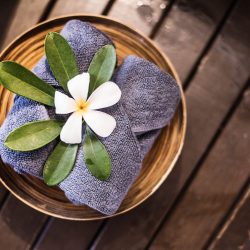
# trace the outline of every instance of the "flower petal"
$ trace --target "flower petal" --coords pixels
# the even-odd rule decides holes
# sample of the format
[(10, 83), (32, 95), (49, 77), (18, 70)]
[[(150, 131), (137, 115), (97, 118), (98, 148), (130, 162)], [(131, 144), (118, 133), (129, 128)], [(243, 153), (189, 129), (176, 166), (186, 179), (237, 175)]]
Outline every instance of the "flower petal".
[(68, 119), (63, 127), (61, 131), (60, 136), (61, 141), (62, 141), (69, 144), (76, 144), (81, 143), (82, 139), (82, 115), (78, 112), (74, 112)]
[(69, 91), (71, 95), (76, 101), (84, 99), (85, 101), (87, 100), (89, 85), (90, 78), (89, 73), (82, 73), (69, 80), (67, 84), (68, 88)]
[(83, 114), (83, 117), (88, 126), (98, 135), (102, 137), (106, 137), (108, 136), (112, 133), (116, 126), (116, 120), (110, 115), (100, 111), (96, 111), (92, 110)]
[(115, 104), (120, 100), (121, 96), (121, 91), (119, 87), (113, 82), (109, 81), (110, 82), (106, 82), (101, 85), (92, 93), (88, 99), (89, 107), (89, 109), (98, 109), (107, 107), (111, 106)]
[(56, 114), (67, 114), (75, 111), (76, 109), (76, 103), (74, 99), (69, 97), (66, 95), (58, 91), (56, 91), (54, 101), (56, 109)]

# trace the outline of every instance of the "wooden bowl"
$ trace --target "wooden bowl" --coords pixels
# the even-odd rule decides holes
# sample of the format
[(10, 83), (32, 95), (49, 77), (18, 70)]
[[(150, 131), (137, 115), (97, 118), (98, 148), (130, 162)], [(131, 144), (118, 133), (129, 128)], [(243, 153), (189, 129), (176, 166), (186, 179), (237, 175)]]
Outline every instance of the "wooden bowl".
[[(167, 57), (156, 47), (152, 41), (136, 30), (107, 17), (87, 15), (71, 15), (50, 20), (37, 25), (18, 37), (4, 50), (0, 56), (0, 61), (7, 60), (12, 60), (21, 64), (30, 69), (37, 63), (44, 53), (44, 39), (47, 33), (51, 31), (60, 31), (66, 22), (72, 19), (79, 19), (84, 21), (88, 21), (107, 34), (112, 38), (117, 48), (118, 64), (128, 55), (133, 54), (147, 59), (153, 62), (173, 76), (181, 87), (179, 78), (173, 66)], [(164, 128), (152, 149), (144, 160), (142, 169), (140, 174), (128, 193), (116, 214), (113, 216), (127, 212), (141, 203), (154, 193), (168, 176), (179, 156), (183, 145), (186, 128), (186, 108), (184, 95), (182, 91), (182, 99), (177, 111), (170, 125)], [(19, 199), (33, 208), (46, 214), (61, 218), (73, 220), (89, 220), (102, 219), (107, 217), (92, 209), (86, 206), (75, 206), (68, 201), (61, 190), (57, 187), (53, 188), (47, 186), (40, 180), (28, 175), (18, 175), (11, 167), (6, 165), (1, 161), (0, 175), (1, 181), (8, 190)], [(1, 125), (12, 105), (13, 95), (0, 84), (0, 123)]]

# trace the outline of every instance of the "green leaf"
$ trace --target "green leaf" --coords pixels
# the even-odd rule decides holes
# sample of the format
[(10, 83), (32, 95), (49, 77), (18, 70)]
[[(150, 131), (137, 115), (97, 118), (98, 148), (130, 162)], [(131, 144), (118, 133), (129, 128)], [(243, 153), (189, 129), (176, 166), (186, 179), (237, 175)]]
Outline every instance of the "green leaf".
[(86, 133), (84, 145), (83, 147), (85, 159), (85, 162), (91, 174), (100, 180), (104, 181), (108, 179), (110, 177), (111, 171), (111, 161), (108, 153), (105, 147), (90, 129), (90, 128), (86, 127)]
[(43, 171), (43, 175), (45, 183), (50, 186), (56, 185), (60, 183), (62, 181), (68, 176), (74, 165), (78, 148), (78, 145), (74, 144), (66, 144), (62, 142), (59, 142), (52, 153), (51, 153), (46, 162)]
[(47, 59), (54, 76), (65, 91), (68, 91), (67, 86), (67, 82), (75, 76), (79, 74), (79, 71), (74, 53), (72, 49), (66, 40), (59, 34), (55, 32), (51, 32), (47, 34), (45, 41), (45, 51)]
[(60, 121), (52, 120), (46, 120), (42, 121), (38, 121), (32, 122), (27, 123), (11, 132), (8, 136), (4, 143), (5, 146), (13, 150), (26, 152), (27, 151), (31, 151), (42, 147), (54, 140), (57, 136), (59, 136), (61, 130), (64, 123)]
[(10, 91), (22, 96), (26, 97), (30, 99), (50, 106), (54, 106), (54, 101), (55, 89), (51, 86), (39, 78), (34, 74), (30, 71), (19, 64), (11, 61), (0, 62), (0, 81), (6, 89), (10, 90)]
[(99, 49), (94, 56), (89, 67), (88, 71), (90, 75), (90, 80), (89, 91), (88, 95), (89, 95), (98, 87), (102, 84), (110, 79), (113, 73), (116, 63), (116, 54), (114, 46), (110, 45), (106, 45)]

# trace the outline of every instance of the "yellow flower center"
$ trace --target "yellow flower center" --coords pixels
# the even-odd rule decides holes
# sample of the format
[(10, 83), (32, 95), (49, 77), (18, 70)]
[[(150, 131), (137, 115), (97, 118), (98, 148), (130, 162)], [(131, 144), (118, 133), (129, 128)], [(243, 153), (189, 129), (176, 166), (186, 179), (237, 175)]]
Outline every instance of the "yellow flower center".
[(77, 112), (84, 113), (88, 111), (88, 106), (89, 106), (88, 102), (82, 99), (78, 101), (77, 100), (76, 106), (77, 104)]

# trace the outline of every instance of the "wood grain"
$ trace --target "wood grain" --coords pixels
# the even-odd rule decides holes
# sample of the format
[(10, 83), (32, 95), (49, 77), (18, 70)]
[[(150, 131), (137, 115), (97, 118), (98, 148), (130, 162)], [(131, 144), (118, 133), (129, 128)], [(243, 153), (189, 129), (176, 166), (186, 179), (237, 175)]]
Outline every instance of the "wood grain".
[(219, 36), (211, 50), (202, 63), (186, 94), (188, 111), (188, 123), (186, 139), (182, 155), (178, 163), (166, 181), (158, 191), (146, 202), (136, 209), (125, 216), (121, 216), (108, 222), (104, 232), (96, 244), (96, 249), (115, 249), (122, 245), (122, 249), (128, 249), (131, 245), (136, 249), (143, 249), (148, 243), (156, 231), (161, 222), (166, 215), (183, 188), (186, 182), (205, 151), (224, 118), (226, 114), (230, 109), (232, 104), (237, 97), (243, 85), (249, 76), (250, 55), (250, 49), (248, 45), (250, 39), (248, 31), (249, 23), (247, 20), (247, 2), (243, 1), (240, 6), (237, 7)]
[(0, 235), (1, 249), (27, 249), (30, 247), (30, 243), (34, 239), (46, 217), (42, 214), (26, 206), (22, 203), (12, 196), (10, 196), (5, 204), (2, 209), (0, 215)]
[(208, 41), (230, 4), (230, 1), (226, 0), (218, 1), (214, 0), (210, 1), (205, 0), (191, 1), (179, 0), (173, 7), (169, 15), (166, 19), (156, 36), (155, 40), (167, 55), (168, 55), (175, 66), (179, 74), (182, 81), (184, 81), (189, 73), (204, 47), (205, 47)]
[(2, 41), (2, 48), (3, 48), (14, 38), (19, 35), (26, 30), (32, 25), (38, 22), (40, 18), (42, 13), (46, 7), (49, 2), (49, 0), (31, 0), (33, 1), (27, 0), (21, 0), (23, 1), (18, 1), (18, 4), (16, 8), (11, 21), (7, 30), (4, 38)]
[(0, 185), (0, 208), (1, 206), (3, 201), (8, 192), (7, 191), (2, 185), (1, 183)]
[(109, 13), (109, 17), (115, 18), (121, 22), (132, 26), (143, 32), (144, 34), (149, 35), (153, 28), (159, 20), (162, 13), (166, 7), (169, 3), (169, 1), (161, 0), (149, 1), (127, 0), (116, 0), (111, 9)]
[(75, 1), (69, 0), (60, 0), (58, 1), (57, 1), (50, 14), (49, 13), (49, 18), (53, 18), (59, 16), (73, 14), (80, 13), (84, 13), (89, 14), (87, 13), (101, 14), (105, 7), (108, 2), (107, 0), (73, 0)]
[[(43, 230), (39, 236), (39, 240), (35, 243), (35, 249), (54, 249), (55, 244), (60, 249), (64, 250), (71, 249), (84, 249), (88, 246), (102, 222), (98, 221), (90, 222), (64, 221), (59, 219), (53, 218), (50, 222), (46, 227), (46, 230)], [(64, 14), (77, 13), (83, 12), (84, 13), (90, 13), (101, 14), (109, 1), (104, 0), (100, 1), (85, 1), (79, 0), (75, 1), (72, 5), (72, 1), (66, 0), (56, 2), (48, 18), (53, 18)], [(64, 236), (67, 235), (67, 237)]]
[[(1, 19), (0, 20), (0, 31), (1, 29), (0, 38), (0, 50), (17, 35), (22, 32), (30, 26), (33, 22), (35, 23), (39, 20), (40, 14), (46, 6), (49, 0), (43, 1), (33, 1), (33, 2), (25, 0), (25, 1), (10, 0), (1, 5), (0, 12)], [(3, 103), (4, 102), (0, 101), (0, 109), (6, 109), (6, 105), (8, 104), (8, 101)], [(4, 187), (0, 183), (1, 195), (3, 195), (7, 192)], [(29, 16), (23, 17), (24, 8)], [(3, 92), (3, 90), (0, 86), (0, 97)], [(33, 8), (37, 11), (35, 13)], [(2, 122), (0, 118), (0, 123)], [(0, 203), (1, 205), (1, 200)]]
[[(18, 35), (26, 29), (31, 25), (36, 23), (39, 19), (41, 15), (47, 5), (50, 0), (40, 1), (35, 0), (31, 2), (27, 0), (21, 1), (11, 0), (4, 3), (4, 8), (1, 8), (0, 11), (1, 18), (0, 25), (1, 34), (0, 35), (0, 50), (10, 42), (14, 37)], [(8, 105), (11, 105), (12, 101), (11, 98), (8, 98), (8, 93), (4, 92), (2, 86), (0, 86), (0, 96), (4, 95), (5, 99), (1, 99), (0, 104), (0, 110), (8, 110)], [(7, 192), (5, 188), (0, 184), (1, 194), (4, 196)], [(37, 11), (33, 12), (35, 8)], [(0, 118), (0, 124), (2, 121)], [(8, 100), (6, 101), (3, 102), (3, 100)], [(1, 200), (0, 203), (1, 205)]]
[[(79, 237), (81, 233), (85, 236), (81, 243), (83, 245), (87, 245), (91, 240), (93, 235), (100, 224), (100, 222), (87, 222), (86, 224), (75, 222), (64, 222), (60, 220), (53, 220), (49, 225), (48, 231), (52, 233), (47, 235), (54, 235), (53, 231), (54, 232), (58, 232), (58, 224), (61, 229), (60, 233), (64, 240), (65, 233), (71, 236), (67, 241), (67, 245), (61, 238), (60, 242), (55, 243), (62, 248), (71, 244), (76, 247), (78, 242), (80, 248), (80, 240), (83, 237)], [(79, 10), (86, 12), (91, 11), (91, 7), (97, 11), (99, 9), (93, 5), (89, 3), (81, 1), (74, 1), (74, 4), (69, 5), (69, 1), (65, 2), (66, 1), (58, 1), (54, 8), (52, 14), (48, 17), (52, 17), (54, 15), (60, 15), (69, 12), (79, 12)], [(7, 200), (5, 204), (5, 209), (9, 211), (10, 214), (15, 212), (15, 213), (21, 215), (15, 217), (16, 223), (20, 225), (20, 220), (22, 220), (22, 213), (25, 206), (26, 213), (30, 213), (28, 208), (25, 204), (21, 204), (17, 201), (18, 205), (13, 207), (13, 197)], [(8, 18), (12, 18), (11, 13), (14, 13), (15, 9), (14, 1), (12, 0), (8, 1), (8, 5), (5, 4), (5, 8), (1, 8), (1, 16), (5, 19), (1, 19), (1, 29), (3, 35), (4, 29), (8, 27), (6, 21), (11, 21), (6, 18), (4, 14), (8, 12)], [(31, 25), (39, 19), (40, 19), (39, 14), (42, 15), (43, 11), (42, 6), (46, 7), (45, 6), (45, 2), (41, 3), (41, 8), (37, 8), (34, 14), (37, 18), (29, 20), (26, 18), (22, 19), (23, 24), (26, 28)], [(19, 241), (20, 235), (13, 230), (9, 232), (9, 236), (5, 238), (1, 239), (2, 245), (7, 245), (10, 239), (14, 241)], [(27, 7), (27, 13), (24, 9), (23, 5), (16, 10), (16, 16), (19, 17), (22, 15), (29, 14), (29, 7), (33, 7), (33, 3)], [(55, 242), (52, 241), (59, 238), (48, 238), (44, 237), (44, 242), (39, 241), (43, 247), (45, 244), (47, 248), (51, 243), (53, 247)], [(1, 184), (0, 189), (0, 205), (6, 195), (7, 191)], [(11, 33), (14, 35), (18, 33), (24, 31), (16, 25), (12, 25), (13, 32)], [(45, 215), (41, 221), (37, 225), (38, 228), (42, 228), (44, 222), (48, 218)], [(38, 231), (35, 231), (33, 237), (26, 241), (27, 244), (31, 245)], [(23, 226), (23, 230), (22, 234), (30, 234), (29, 228)], [(4, 103), (4, 108), (1, 104), (1, 109), (6, 109), (6, 105), (11, 103)], [(10, 34), (8, 39), (14, 38)], [(99, 1), (99, 6), (101, 9), (101, 1)], [(107, 2), (103, 0), (103, 7), (105, 2)], [(2, 94), (2, 85), (0, 91)], [(14, 18), (15, 23), (17, 18)], [(30, 210), (34, 210), (31, 207)], [(74, 234), (72, 233), (74, 228)], [(67, 232), (63, 232), (64, 229)], [(87, 8), (85, 10), (82, 8)], [(14, 209), (16, 211), (11, 211)]]
[[(36, 249), (48, 249), (52, 248), (56, 244), (63, 250), (65, 245), (65, 249), (73, 248), (76, 249), (84, 249), (89, 243), (95, 233), (94, 229), (98, 229), (100, 225), (100, 222), (87, 222), (87, 224), (84, 222), (81, 223), (77, 222), (63, 222), (55, 218), (50, 224), (40, 240), (36, 246)], [(140, 12), (144, 7), (139, 7), (134, 0), (134, 7), (130, 4), (123, 1), (116, 1), (112, 12), (117, 19), (117, 15), (121, 18), (126, 19), (128, 8), (124, 9), (124, 5), (129, 7), (129, 11), (133, 11), (133, 17), (137, 19), (137, 22), (131, 22), (136, 24), (138, 29), (144, 31), (146, 28), (149, 33), (151, 30), (161, 13), (161, 11), (154, 14), (154, 20), (149, 22), (145, 20), (142, 16), (137, 16), (142, 12)], [(74, 11), (79, 12), (75, 5), (65, 8), (66, 6), (60, 3), (60, 5), (58, 1), (49, 17), (55, 16), (68, 13), (70, 7), (75, 9), (70, 9), (70, 11)], [(66, 242), (62, 239), (66, 239), (61, 235), (67, 235), (71, 232), (71, 228), (75, 233), (71, 235)], [(160, 10), (159, 6), (160, 2), (158, 1), (153, 6), (159, 10)], [(90, 8), (94, 8), (93, 0), (90, 2)], [(84, 3), (81, 1), (77, 1), (76, 6)], [(79, 237), (80, 234), (84, 235), (84, 242), (82, 238), (83, 237)], [(125, 15), (120, 14), (122, 9)], [(97, 13), (96, 8), (93, 12)], [(84, 8), (87, 7), (85, 3)], [(139, 12), (137, 12), (137, 7), (138, 9)], [(78, 6), (81, 8), (83, 6)], [(118, 12), (115, 10), (119, 10)], [(60, 9), (63, 8), (63, 10)], [(146, 27), (149, 26), (149, 28)]]
[(4, 8), (0, 8), (0, 17), (1, 15), (0, 24), (0, 31), (1, 29), (0, 38), (0, 50), (2, 47), (4, 38), (8, 29), (16, 9), (18, 4), (18, 0), (9, 0), (4, 3)]
[(222, 249), (231, 250), (239, 249), (244, 250), (248, 250), (247, 246), (250, 242), (250, 234), (249, 236), (250, 228), (250, 223), (249, 225), (250, 217), (250, 187), (248, 187), (246, 191), (238, 203), (225, 224), (219, 233), (214, 241), (209, 248), (209, 250), (220, 250)]
[[(146, 246), (156, 229), (183, 188), (184, 184), (197, 163), (206, 150), (207, 146), (218, 129), (223, 118), (238, 94), (249, 72), (249, 52), (246, 48), (249, 39), (247, 23), (241, 20), (240, 13), (233, 18), (230, 18), (222, 34), (216, 42), (211, 51), (202, 62), (198, 72), (187, 92), (188, 96), (189, 117), (188, 138), (183, 157), (170, 176), (157, 193), (139, 207), (126, 214), (111, 220), (100, 234), (95, 244), (95, 249), (142, 249)], [(161, 28), (157, 39), (161, 42), (161, 35), (174, 37), (178, 40), (170, 40), (169, 44), (162, 43), (163, 49), (167, 54), (170, 47), (180, 43), (180, 48), (173, 57), (180, 55), (178, 62), (181, 71), (182, 63), (185, 70), (181, 73), (182, 79), (186, 78), (195, 60), (213, 32), (228, 2), (224, 1), (199, 1), (178, 1), (179, 9), (174, 8), (164, 23), (171, 24), (171, 15), (176, 11), (186, 12), (185, 21), (178, 23), (182, 16), (178, 18), (176, 27), (171, 33), (165, 32), (172, 27)], [(75, 241), (76, 249), (80, 248), (82, 232), (83, 248), (88, 245), (101, 222), (71, 222), (54, 219), (46, 228), (36, 247), (40, 249), (51, 249), (58, 244), (62, 249), (65, 244), (72, 249)], [(250, 249), (250, 241), (245, 237), (246, 233), (238, 234), (241, 229), (243, 233), (247, 227), (237, 219), (226, 229), (235, 234), (238, 233), (236, 238), (227, 233), (222, 235), (223, 244), (230, 243), (234, 246), (238, 246), (242, 249)], [(0, 240), (5, 245), (9, 240), (13, 241), (21, 235), (12, 229), (8, 231), (11, 236)], [(22, 206), (10, 206), (7, 199), (5, 211), (10, 208), (10, 214), (22, 212)], [(63, 4), (64, 0), (58, 0), (55, 6), (67, 7), (67, 9), (74, 8), (74, 5)], [(147, 23), (144, 18), (138, 18), (135, 24), (138, 29)], [(130, 8), (121, 19), (128, 23), (128, 13), (136, 12), (137, 8)], [(181, 41), (180, 36), (172, 33), (180, 34), (182, 29), (185, 33), (190, 42)], [(234, 89), (224, 94), (215, 94), (216, 91), (220, 92), (220, 86), (224, 90), (230, 88)], [(181, 42), (191, 50), (189, 58), (188, 50), (182, 51)], [(38, 231), (28, 240), (25, 244), (30, 245)], [(15, 216), (16, 224), (20, 225), (21, 216)], [(116, 16), (123, 11), (116, 5)], [(29, 230), (23, 225), (22, 229), (25, 236)], [(61, 235), (69, 235), (69, 239), (65, 242)], [(55, 14), (50, 17), (67, 13), (65, 8), (62, 13)], [(44, 220), (37, 224), (37, 228), (41, 228)], [(188, 25), (190, 20), (199, 20), (199, 22), (192, 21), (192, 25)], [(207, 115), (212, 113), (212, 117), (207, 119)], [(138, 5), (135, 0), (132, 7)], [(204, 32), (199, 32), (199, 25)], [(218, 245), (219, 249), (226, 245)], [(216, 61), (221, 57), (226, 59)], [(212, 90), (215, 84), (219, 86)], [(242, 16), (247, 15), (243, 10)], [(199, 41), (194, 40), (197, 35)], [(245, 100), (246, 106), (250, 102)], [(206, 4), (211, 5), (207, 9)], [(208, 29), (202, 29), (208, 25)], [(239, 32), (235, 32), (241, 26)], [(226, 54), (232, 53), (231, 57)], [(225, 80), (223, 73), (227, 76)], [(236, 228), (232, 225), (238, 224)], [(194, 85), (199, 86), (194, 89)], [(229, 97), (225, 97), (229, 92)], [(30, 213), (27, 209), (25, 213)], [(237, 213), (235, 218), (239, 218)]]
[(88, 222), (68, 221), (63, 220), (59, 219), (52, 219), (52, 220), (48, 227), (36, 245), (35, 250), (54, 250), (56, 245), (57, 249), (63, 250), (67, 250), (71, 249), (78, 250), (87, 249), (88, 246), (101, 224), (101, 221)]
[[(8, 191), (0, 184), (0, 207), (3, 200), (6, 202), (3, 205), (0, 217), (0, 234), (1, 248), (6, 249), (22, 249), (29, 246), (46, 218), (46, 216), (40, 214), (23, 204), (11, 195), (5, 200)], [(33, 24), (35, 24), (40, 18), (49, 1), (45, 0), (46, 1), (15, 1), (11, 0), (4, 3), (4, 8), (1, 8), (1, 24), (0, 49), (7, 44), (11, 40)], [(3, 89), (1, 84), (0, 89), (0, 94), (1, 98), (0, 107), (1, 113), (3, 110), (8, 111), (8, 107), (12, 104), (12, 99)], [(1, 102), (6, 99), (8, 101)], [(0, 123), (2, 123), (1, 119)]]
[[(230, 122), (219, 139), (192, 183), (186, 191), (184, 196), (169, 219), (165, 223), (163, 228), (157, 236), (150, 249), (183, 249), (203, 249), (209, 237), (218, 224), (219, 224), (225, 213), (232, 205), (235, 199), (250, 176), (250, 170), (249, 166), (250, 158), (249, 152), (250, 142), (249, 138), (250, 134), (250, 129), (249, 125), (250, 119), (250, 108), (246, 106), (244, 98), (237, 109)], [(237, 147), (234, 146), (237, 142)], [(248, 90), (250, 92), (250, 85)]]
[[(2, 53), (0, 60), (8, 59), (16, 61), (29, 68), (33, 66), (43, 54), (43, 44), (45, 35), (50, 31), (59, 31), (68, 19), (76, 18), (91, 22), (111, 37), (116, 45), (119, 64), (126, 55), (133, 54), (145, 58), (153, 62), (163, 69), (169, 71), (178, 81), (178, 78), (171, 64), (151, 42), (150, 40), (128, 27), (104, 17), (86, 16), (69, 16), (49, 21), (37, 26), (12, 43), (10, 47)], [(173, 167), (180, 153), (183, 143), (186, 125), (186, 111), (184, 97), (182, 94), (182, 102), (177, 111), (175, 116), (170, 125), (163, 130), (159, 139), (144, 162), (141, 173), (128, 193), (116, 215), (128, 211), (139, 204), (155, 192), (168, 175)], [(79, 220), (99, 219), (106, 217), (91, 209), (85, 206), (75, 206), (68, 201), (60, 190), (56, 188), (52, 189), (39, 180), (30, 176), (20, 175), (16, 174), (9, 166), (1, 165), (0, 174), (3, 183), (20, 199), (34, 208), (45, 213), (64, 218)], [(6, 114), (5, 109), (1, 109), (0, 117), (4, 118)], [(1, 96), (2, 100), (8, 99), (8, 91), (5, 91), (5, 95)]]

